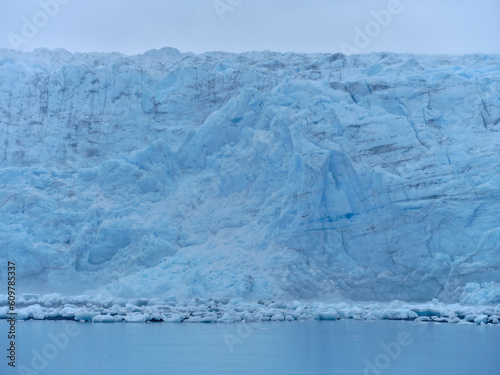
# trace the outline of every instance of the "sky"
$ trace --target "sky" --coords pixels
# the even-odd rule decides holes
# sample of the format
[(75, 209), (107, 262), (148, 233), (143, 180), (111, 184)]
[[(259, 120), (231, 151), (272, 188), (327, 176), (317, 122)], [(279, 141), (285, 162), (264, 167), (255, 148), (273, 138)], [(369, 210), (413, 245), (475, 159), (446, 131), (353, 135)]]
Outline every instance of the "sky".
[(139, 54), (151, 49), (174, 47), (184, 52), (228, 51), (237, 52), (270, 50), (279, 52), (366, 53), (381, 51), (422, 54), (456, 54), (479, 53), (500, 54), (500, 0), (21, 0), (0, 0), (0, 48), (11, 48), (28, 51), (41, 47), (66, 49), (71, 52), (120, 52), (128, 55)]

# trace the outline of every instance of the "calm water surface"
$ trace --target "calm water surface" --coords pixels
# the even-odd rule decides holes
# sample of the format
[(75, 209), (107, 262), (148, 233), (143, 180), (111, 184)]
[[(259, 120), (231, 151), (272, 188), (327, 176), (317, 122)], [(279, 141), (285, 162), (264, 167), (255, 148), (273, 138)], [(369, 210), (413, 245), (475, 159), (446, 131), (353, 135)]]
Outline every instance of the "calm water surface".
[[(107, 324), (69, 323), (58, 321), (38, 321), (18, 322), (17, 370), (7, 367), (7, 359), (2, 355), (0, 366), (0, 374), (96, 375), (113, 374), (167, 374), (171, 375), (194, 374), (220, 375), (229, 374), (267, 375), (278, 374), (355, 374), (442, 375), (446, 374), (469, 375), (500, 375), (500, 326), (471, 326), (393, 321), (364, 321), (342, 320), (338, 321), (315, 321), (248, 324), (165, 324), (157, 323), (135, 324)], [(3, 320), (0, 324), (2, 352), (7, 353), (7, 322)]]

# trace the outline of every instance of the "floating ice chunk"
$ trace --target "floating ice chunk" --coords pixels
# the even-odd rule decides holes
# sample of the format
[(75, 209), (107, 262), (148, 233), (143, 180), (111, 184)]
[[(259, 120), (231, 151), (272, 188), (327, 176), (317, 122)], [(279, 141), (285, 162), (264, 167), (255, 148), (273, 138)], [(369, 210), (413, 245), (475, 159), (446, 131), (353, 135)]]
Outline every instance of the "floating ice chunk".
[(131, 323), (143, 323), (147, 321), (151, 320), (151, 316), (148, 314), (136, 313), (134, 314), (125, 316), (124, 318), (124, 322)]
[(488, 316), (486, 315), (480, 315), (474, 318), (474, 323), (478, 324), (486, 324), (488, 320)]
[(426, 316), (421, 316), (417, 318), (413, 321), (418, 322), (429, 322), (433, 320), (430, 317)]
[(282, 313), (276, 313), (278, 314), (274, 314), (271, 318), (271, 321), (284, 321), (285, 319), (285, 318)]
[(30, 319), (30, 318), (38, 320), (42, 320), (46, 318), (49, 314), (49, 310), (45, 309), (41, 306), (39, 304), (35, 304), (35, 305), (28, 306), (24, 308), (20, 308), (17, 310), (17, 314), (16, 318), (21, 320)]
[(59, 310), (61, 311), (58, 313), (64, 318), (74, 318), (75, 314), (79, 312), (79, 308), (75, 305), (69, 304), (65, 304), (63, 308)]
[(416, 307), (412, 307), (411, 310), (417, 314), (419, 316), (429, 316), (427, 317), (434, 316), (441, 316), (442, 309), (433, 305), (427, 304), (425, 305), (420, 305)]
[(90, 311), (85, 309), (81, 309), (81, 310), (75, 313), (74, 318), (75, 320), (82, 321), (92, 321), (94, 317), (100, 315), (100, 312), (96, 311)]
[(222, 317), (217, 320), (217, 322), (224, 323), (232, 323), (238, 320), (237, 319), (233, 314), (232, 314), (228, 312), (225, 312)]
[(320, 312), (315, 315), (315, 319), (318, 320), (336, 320), (339, 318), (339, 314), (334, 310), (332, 310), (330, 311)]
[(116, 322), (123, 321), (124, 317), (122, 316), (102, 315), (98, 315), (92, 318), (92, 323), (112, 323)]
[(464, 317), (464, 321), (469, 322), (473, 322), (475, 320), (476, 316), (476, 314), (469, 314)]
[(193, 316), (186, 319), (182, 322), (189, 323), (213, 323), (217, 322), (217, 315), (214, 313), (209, 313), (204, 316)]
[(488, 318), (488, 322), (489, 322), (493, 324), (498, 324), (500, 321), (500, 317), (497, 315), (493, 315)]
[(174, 314), (168, 317), (163, 318), (163, 321), (167, 323), (178, 323), (182, 322), (184, 318), (179, 314)]

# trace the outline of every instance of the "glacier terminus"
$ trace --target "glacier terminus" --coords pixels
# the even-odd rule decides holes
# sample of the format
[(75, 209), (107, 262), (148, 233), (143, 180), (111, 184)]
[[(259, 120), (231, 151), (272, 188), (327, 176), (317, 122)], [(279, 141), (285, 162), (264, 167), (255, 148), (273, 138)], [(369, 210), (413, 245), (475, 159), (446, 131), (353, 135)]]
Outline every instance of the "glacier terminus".
[[(114, 53), (70, 53), (64, 50), (39, 49), (29, 53), (0, 49), (0, 263), (16, 262), (20, 290), (38, 295), (58, 293), (62, 296), (110, 296), (114, 298), (165, 298), (164, 302), (211, 298), (243, 304), (247, 301), (365, 301), (421, 303), (436, 300), (450, 304), (493, 305), (500, 304), (500, 57), (494, 55), (436, 56), (377, 53), (361, 55), (254, 52), (237, 54), (218, 52), (194, 54), (166, 48), (131, 57)], [(6, 270), (0, 269), (0, 283), (6, 285)]]

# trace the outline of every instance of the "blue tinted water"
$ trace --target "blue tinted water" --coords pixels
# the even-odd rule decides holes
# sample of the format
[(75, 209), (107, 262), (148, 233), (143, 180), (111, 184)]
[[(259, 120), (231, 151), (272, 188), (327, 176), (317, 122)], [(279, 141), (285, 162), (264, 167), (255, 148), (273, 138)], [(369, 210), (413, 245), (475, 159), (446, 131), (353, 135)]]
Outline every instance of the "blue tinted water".
[[(113, 374), (215, 374), (219, 375), (230, 374), (266, 375), (277, 374), (356, 374), (441, 375), (445, 374), (464, 375), (500, 375), (500, 326), (464, 326), (448, 324), (420, 323), (397, 321), (364, 321), (342, 320), (338, 321), (315, 321), (248, 324), (165, 324), (157, 323), (135, 324), (108, 324), (70, 323), (58, 321), (38, 321), (18, 322), (17, 370), (9, 368), (4, 354), (0, 360), (0, 374), (96, 375)], [(0, 321), (2, 352), (6, 353), (7, 321)]]

